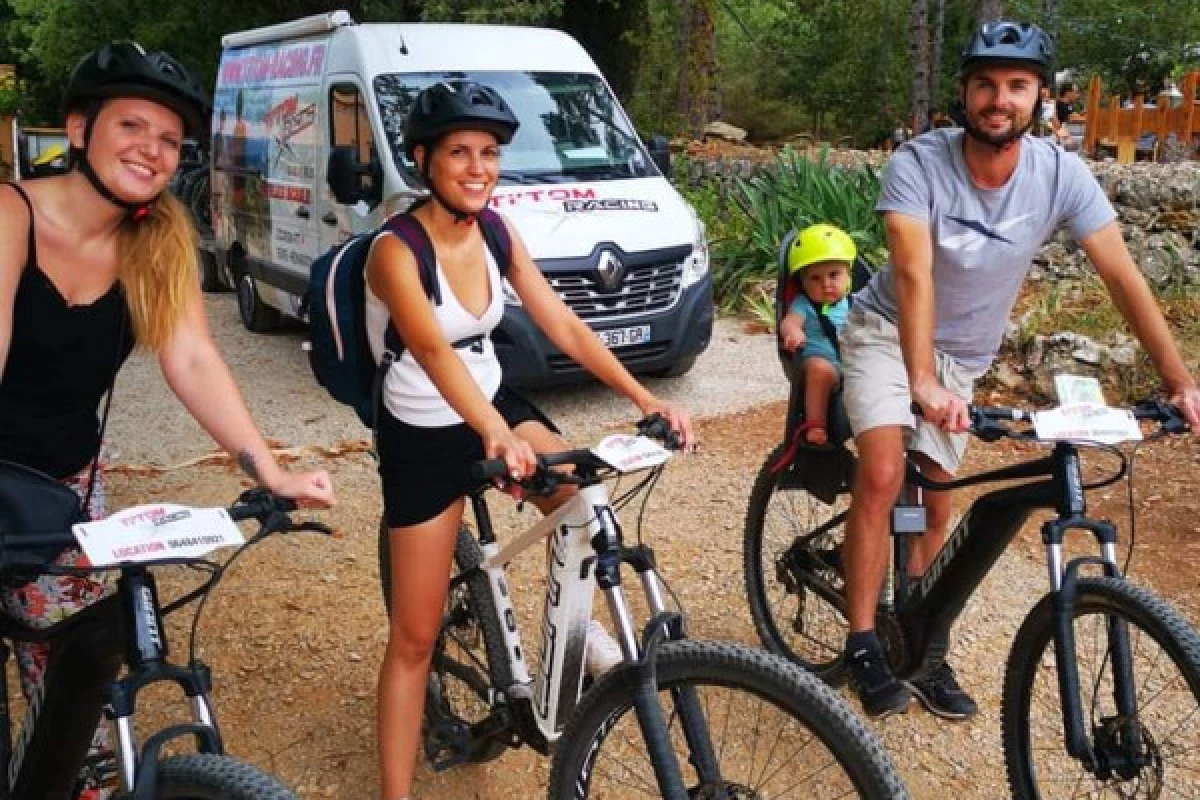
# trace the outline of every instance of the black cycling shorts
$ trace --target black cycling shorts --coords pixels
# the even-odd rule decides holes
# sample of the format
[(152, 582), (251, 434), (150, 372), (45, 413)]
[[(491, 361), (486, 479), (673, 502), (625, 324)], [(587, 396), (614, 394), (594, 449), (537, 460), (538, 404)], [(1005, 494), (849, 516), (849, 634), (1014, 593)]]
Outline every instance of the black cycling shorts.
[[(412, 526), (436, 517), (457, 499), (466, 495), (474, 485), (470, 475), (471, 464), (486, 457), (479, 434), (463, 423), (442, 427), (422, 427), (410, 425), (395, 418), (384, 408), (381, 413), (377, 444), (384, 503), (384, 517), (389, 528)], [(525, 421), (538, 421), (557, 434), (557, 428), (530, 400), (502, 385), (491, 402), (512, 429)]]

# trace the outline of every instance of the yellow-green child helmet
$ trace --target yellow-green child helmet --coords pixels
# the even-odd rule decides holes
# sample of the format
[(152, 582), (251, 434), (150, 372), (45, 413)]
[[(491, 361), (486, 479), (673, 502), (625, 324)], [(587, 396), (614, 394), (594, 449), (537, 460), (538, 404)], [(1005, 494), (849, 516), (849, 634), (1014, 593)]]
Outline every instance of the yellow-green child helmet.
[(850, 265), (854, 262), (857, 252), (854, 242), (849, 235), (836, 226), (819, 222), (800, 231), (793, 240), (789, 248), (787, 263), (789, 273), (794, 275), (810, 265), (827, 261), (840, 261)]

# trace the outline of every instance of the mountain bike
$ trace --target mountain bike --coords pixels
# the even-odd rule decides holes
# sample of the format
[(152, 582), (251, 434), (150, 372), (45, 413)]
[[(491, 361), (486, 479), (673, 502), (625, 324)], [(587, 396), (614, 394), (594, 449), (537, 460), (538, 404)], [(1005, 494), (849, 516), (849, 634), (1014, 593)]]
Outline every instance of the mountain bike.
[[(536, 473), (522, 484), (528, 493), (547, 495), (566, 484), (577, 488), (572, 499), (502, 547), (496, 539), (484, 494), (508, 471), (502, 459), (477, 463), (478, 488), (470, 494), (478, 539), (465, 529), (459, 532), (455, 555), (456, 567), (428, 681), (423, 735), (425, 754), (436, 770), (493, 759), (509, 748), (527, 744), (543, 754), (553, 752), (548, 794), (551, 799), (636, 797), (727, 799), (801, 797), (907, 798), (907, 794), (883, 747), (836, 694), (815, 677), (776, 656), (738, 644), (687, 639), (683, 615), (669, 609), (653, 550), (642, 541), (639, 513), (637, 545), (626, 545), (616, 512), (641, 495), (644, 504), (670, 453), (644, 437), (609, 437), (597, 447), (540, 456)], [(549, 537), (549, 564), (537, 675), (530, 676), (505, 570), (515, 556)], [(604, 594), (624, 660), (589, 686), (584, 667), (587, 629), (596, 585)], [(622, 565), (632, 566), (642, 586), (649, 618), (639, 636), (622, 584)], [(647, 474), (634, 486), (611, 502), (604, 479), (641, 470)], [(641, 432), (665, 440), (670, 432), (660, 418), (642, 424)], [(647, 444), (661, 455), (645, 460), (631, 454)]]
[[(1054, 440), (1049, 455), (944, 483), (931, 482), (909, 461), (904, 489), (892, 515), (894, 570), (877, 612), (877, 628), (894, 672), (904, 680), (924, 676), (943, 663), (951, 627), (966, 603), (1034, 510), (1048, 509), (1054, 514), (1040, 528), (1046, 551), (1049, 592), (1035, 604), (1018, 630), (1008, 659), (1002, 698), (1002, 738), (1010, 787), (1017, 798), (1200, 796), (1200, 637), (1167, 603), (1127, 581), (1118, 562), (1116, 525), (1088, 517), (1084, 493), (1119, 482), (1129, 471), (1129, 455), (1116, 447), (1078, 440)], [(842, 651), (847, 630), (842, 547), (850, 471), (835, 467), (781, 467), (778, 458), (768, 458), (752, 490), (744, 537), (746, 584), (755, 624), (766, 646), (837, 684), (846, 678)], [(925, 529), (920, 491), (953, 489), (1001, 481), (1019, 482), (984, 494), (972, 503), (923, 575), (910, 581), (907, 568), (908, 540)], [(972, 434), (983, 440), (1040, 441), (1029, 411), (1005, 408), (971, 408)], [(1156, 436), (1188, 430), (1177, 409), (1149, 400), (1131, 409), (1134, 418), (1156, 423)], [(1080, 451), (1100, 447), (1120, 464), (1103, 478), (1085, 481)], [(1075, 531), (1095, 538), (1101, 554), (1064, 560), (1064, 540)], [(809, 492), (809, 472), (840, 473), (841, 490), (820, 498)], [(799, 460), (853, 465), (854, 457), (844, 451), (804, 453)]]
[[(112, 524), (130, 526), (148, 521), (163, 532), (119, 551), (128, 561), (82, 568), (57, 566), (31, 554), (80, 544), (71, 532), (20, 533), (0, 537), (0, 581), (20, 583), (42, 574), (86, 575), (109, 571), (120, 572), (115, 592), (46, 629), (31, 628), (6, 615), (0, 616), (0, 663), (6, 663), (10, 653), (8, 641), (49, 642), (51, 650), (42, 688), (30, 703), (19, 736), (13, 740), (6, 684), (0, 681), (0, 760), (8, 780), (0, 780), (0, 800), (70, 800), (81, 790), (77, 782), (102, 713), (112, 722), (119, 797), (140, 800), (167, 798), (178, 800), (295, 800), (296, 796), (274, 778), (226, 754), (209, 696), (212, 684), (210, 668), (196, 657), (197, 626), (207, 597), (239, 554), (271, 534), (293, 531), (331, 532), (325, 525), (311, 521), (293, 523), (288, 515), (295, 503), (260, 490), (245, 491), (229, 509), (193, 509), (172, 505), (143, 506), (108, 517)], [(148, 736), (139, 752), (133, 723), (139, 692), (156, 683), (175, 683), (189, 701), (192, 721), (167, 727)], [(203, 557), (207, 546), (218, 540), (213, 514), (233, 526), (234, 521), (256, 519), (260, 529), (222, 565)], [(162, 604), (151, 568), (184, 564), (210, 573), (200, 585), (168, 603)], [(197, 600), (186, 665), (171, 663), (163, 617)], [(191, 737), (195, 752), (163, 757), (164, 747)]]

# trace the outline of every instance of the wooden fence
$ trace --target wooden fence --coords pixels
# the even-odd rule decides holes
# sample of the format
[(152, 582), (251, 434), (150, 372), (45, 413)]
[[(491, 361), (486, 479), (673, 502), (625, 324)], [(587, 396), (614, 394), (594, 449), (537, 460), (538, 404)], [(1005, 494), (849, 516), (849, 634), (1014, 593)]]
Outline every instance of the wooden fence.
[(1200, 102), (1197, 98), (1197, 91), (1200, 86), (1200, 70), (1195, 70), (1185, 76), (1180, 87), (1182, 97), (1174, 108), (1166, 94), (1160, 95), (1154, 105), (1147, 106), (1142, 96), (1135, 96), (1130, 108), (1124, 108), (1120, 95), (1109, 96), (1107, 103), (1102, 103), (1100, 78), (1094, 77), (1089, 86), (1085, 119), (1084, 152), (1095, 155), (1100, 148), (1114, 148), (1118, 162), (1131, 163), (1140, 152), (1155, 160), (1163, 155), (1165, 144), (1173, 137), (1183, 152), (1195, 158), (1197, 140), (1200, 136)]

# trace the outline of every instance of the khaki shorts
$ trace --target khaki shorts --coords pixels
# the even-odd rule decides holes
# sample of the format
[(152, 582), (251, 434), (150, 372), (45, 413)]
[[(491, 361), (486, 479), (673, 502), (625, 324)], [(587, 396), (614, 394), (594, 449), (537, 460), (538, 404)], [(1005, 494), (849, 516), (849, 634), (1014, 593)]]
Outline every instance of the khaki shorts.
[[(912, 401), (897, 328), (883, 317), (866, 309), (852, 308), (839, 338), (843, 364), (844, 386), (843, 397), (849, 423), (855, 436), (878, 427), (899, 426), (907, 429), (906, 447), (931, 457), (951, 475), (958, 471), (966, 446), (967, 434), (949, 434), (915, 417), (910, 410)], [(968, 401), (972, 400), (974, 383), (983, 373), (968, 369), (944, 353), (935, 351), (935, 366), (938, 378), (944, 387)]]

